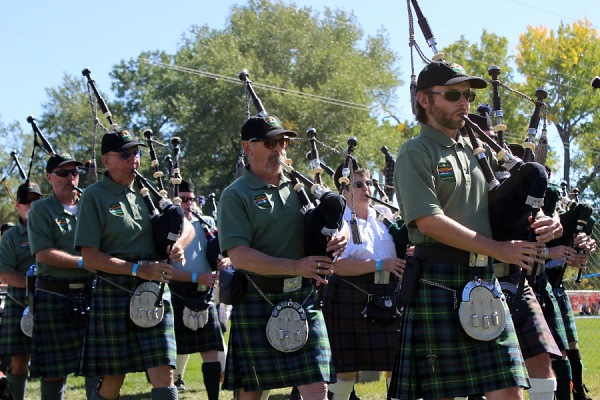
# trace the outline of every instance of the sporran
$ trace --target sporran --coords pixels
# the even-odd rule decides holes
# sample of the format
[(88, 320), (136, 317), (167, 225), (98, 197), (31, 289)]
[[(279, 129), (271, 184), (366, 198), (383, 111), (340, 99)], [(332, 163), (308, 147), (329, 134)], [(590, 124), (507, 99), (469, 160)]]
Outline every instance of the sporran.
[(164, 301), (159, 308), (155, 306), (156, 301), (157, 301), (160, 288), (156, 283), (150, 282), (144, 282), (139, 285), (131, 296), (129, 308), (130, 310), (130, 318), (135, 325), (145, 328), (153, 327), (159, 324), (164, 317)]
[(22, 331), (26, 336), (31, 337), (32, 337), (34, 318), (33, 313), (30, 312), (30, 308), (27, 306), (24, 310), (20, 322), (20, 327)]
[(364, 318), (370, 319), (374, 322), (384, 324), (388, 324), (393, 322), (401, 315), (397, 307), (397, 299), (395, 295), (375, 295), (369, 294), (367, 304), (361, 313)]
[(290, 300), (281, 302), (274, 307), (266, 327), (266, 334), (269, 342), (276, 350), (287, 353), (296, 351), (300, 349), (307, 343), (308, 337), (308, 323), (305, 309), (297, 303)]
[(519, 289), (515, 285), (509, 282), (500, 282), (501, 288), (507, 300), (507, 302), (511, 315), (515, 327), (520, 325), (526, 321), (533, 314), (527, 303), (527, 301), (523, 295), (517, 295)]
[(210, 303), (206, 302), (204, 294), (199, 296), (200, 292), (196, 292), (194, 296), (186, 299), (182, 317), (184, 326), (194, 331), (196, 331), (204, 327), (208, 321), (209, 317), (209, 307)]
[(476, 278), (465, 285), (462, 295), (462, 301), (459, 307), (459, 317), (461, 325), (466, 334), (474, 339), (482, 341), (490, 341), (499, 337), (504, 330), (506, 325), (506, 314), (504, 304), (505, 298), (502, 292), (491, 282)]
[(65, 314), (68, 320), (75, 325), (82, 327), (86, 325), (90, 309), (90, 294), (85, 288), (81, 290), (69, 290), (65, 297)]

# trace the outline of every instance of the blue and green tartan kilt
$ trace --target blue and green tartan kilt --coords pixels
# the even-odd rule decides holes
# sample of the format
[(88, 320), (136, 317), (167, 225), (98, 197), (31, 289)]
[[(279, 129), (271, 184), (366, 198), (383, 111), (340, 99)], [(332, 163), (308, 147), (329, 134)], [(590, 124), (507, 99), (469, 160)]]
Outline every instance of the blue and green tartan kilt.
[[(137, 277), (111, 274), (103, 272), (99, 274), (92, 300), (91, 311), (80, 366), (80, 375), (89, 376), (119, 375), (134, 372), (141, 372), (153, 367), (169, 365), (174, 367), (176, 362), (176, 346), (173, 313), (170, 299), (171, 294), (167, 284), (163, 296), (165, 310), (163, 319), (158, 325), (148, 328), (139, 327), (130, 320), (129, 313), (129, 303), (132, 294), (139, 285), (145, 281)], [(109, 280), (123, 287), (126, 291), (109, 283), (105, 279)]]
[(567, 340), (569, 343), (574, 342), (578, 342), (578, 335), (577, 328), (575, 322), (575, 318), (574, 314), (569, 297), (563, 287), (553, 289), (553, 292), (559, 306), (565, 328)]
[(204, 327), (194, 331), (186, 327), (183, 323), (183, 312), (185, 305), (185, 299), (189, 298), (197, 294), (203, 297), (207, 291), (197, 292), (196, 288), (196, 284), (191, 285), (181, 284), (177, 282), (173, 282), (169, 284), (171, 289), (172, 301), (174, 316), (174, 322), (177, 347), (177, 354), (191, 354), (199, 352), (204, 352), (213, 350), (224, 351), (224, 340), (216, 308), (214, 304), (209, 305), (208, 310), (209, 319)]
[(303, 306), (307, 314), (309, 333), (307, 343), (299, 350), (287, 353), (278, 351), (271, 346), (266, 335), (266, 327), (273, 308), (256, 290), (249, 286), (244, 292), (240, 303), (233, 307), (230, 320), (231, 325), (223, 389), (228, 390), (242, 388), (246, 391), (257, 391), (304, 385), (324, 381), (336, 381), (331, 360), (331, 352), (326, 328), (322, 312), (314, 308), (316, 294), (310, 286), (297, 291), (283, 294), (265, 293), (270, 302), (275, 306), (283, 301), (291, 300)]
[(352, 283), (371, 294), (382, 294), (393, 295), (398, 283), (397, 279), (392, 276), (390, 284), (373, 284), (374, 274), (355, 277), (339, 277), (333, 274), (329, 279), (329, 284), (325, 286), (323, 301), (323, 311), (330, 341), (334, 366), (337, 373), (343, 372), (366, 371), (391, 371), (394, 363), (394, 349), (397, 343), (400, 318), (389, 324), (383, 324), (364, 318), (361, 312), (367, 303), (367, 295), (340, 279), (341, 278)]
[[(419, 398), (432, 399), (463, 396), (513, 387), (529, 387), (528, 376), (511, 318), (507, 318), (506, 328), (498, 338), (491, 341), (479, 341), (472, 338), (465, 333), (459, 321), (458, 308), (454, 308), (454, 299), (461, 300), (463, 288), (476, 275), (487, 280), (493, 279), (499, 291), (501, 289), (491, 272), (491, 266), (485, 270), (458, 264), (423, 263), (421, 279), (418, 283), (413, 303), (405, 307), (391, 384), (388, 394), (391, 399), (415, 399)], [(452, 291), (431, 284), (439, 284), (455, 291), (454, 296)], [(504, 302), (507, 315), (509, 314), (508, 308)]]
[(0, 356), (8, 356), (24, 354), (30, 354), (31, 350), (31, 339), (23, 333), (20, 326), (20, 322), (23, 314), (24, 308), (12, 299), (11, 296), (19, 302), (23, 305), (28, 306), (28, 301), (25, 288), (18, 288), (9, 286), (7, 292), (10, 296), (6, 296), (4, 310), (2, 314), (2, 319), (0, 325)]
[(560, 350), (568, 350), (568, 341), (565, 327), (558, 303), (553, 293), (551, 285), (547, 282), (542, 294), (544, 297), (544, 305), (542, 308), (544, 316), (551, 330), (554, 339)]
[[(524, 359), (528, 359), (535, 356), (548, 352), (551, 358), (561, 358), (561, 351), (553, 337), (550, 327), (545, 317), (541, 307), (531, 286), (527, 282), (523, 294), (532, 315), (522, 323), (515, 327), (521, 349)], [(508, 279), (512, 284), (519, 284), (506, 277), (500, 280)]]
[[(35, 296), (35, 307), (31, 359), (31, 376), (36, 377), (54, 378), (68, 375), (72, 373), (77, 373), (85, 334), (85, 327), (78, 326), (69, 321), (65, 312), (65, 304), (66, 300), (63, 296), (36, 289)], [(44, 281), (77, 283), (88, 284), (91, 278), (68, 279), (43, 276)]]

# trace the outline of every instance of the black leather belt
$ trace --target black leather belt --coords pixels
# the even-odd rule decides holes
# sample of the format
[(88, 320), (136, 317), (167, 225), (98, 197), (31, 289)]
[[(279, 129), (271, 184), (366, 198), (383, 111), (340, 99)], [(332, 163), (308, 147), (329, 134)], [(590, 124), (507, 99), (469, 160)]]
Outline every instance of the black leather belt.
[(416, 245), (414, 251), (414, 257), (424, 262), (433, 263), (458, 264), (473, 266), (486, 266), (488, 262), (488, 256), (474, 254), (463, 250), (447, 246), (434, 246)]
[(46, 291), (65, 295), (71, 290), (82, 290), (86, 287), (86, 283), (77, 283), (61, 282), (44, 280), (37, 277), (35, 286), (37, 290), (38, 289)]
[(312, 285), (312, 282), (310, 278), (305, 278), (298, 276), (283, 278), (267, 278), (263, 276), (253, 275), (248, 274), (247, 284), (247, 288), (253, 287), (252, 282), (263, 292), (280, 293), (284, 293), (296, 291), (302, 288)]

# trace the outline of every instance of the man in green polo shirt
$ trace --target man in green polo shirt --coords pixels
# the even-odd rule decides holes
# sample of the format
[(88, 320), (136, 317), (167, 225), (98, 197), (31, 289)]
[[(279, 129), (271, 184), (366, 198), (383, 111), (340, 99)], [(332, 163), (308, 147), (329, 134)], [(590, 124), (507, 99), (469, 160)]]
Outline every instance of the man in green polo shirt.
[(15, 204), (20, 216), (16, 227), (7, 231), (0, 241), (0, 282), (8, 285), (7, 296), (0, 326), (0, 354), (10, 357), (10, 364), (7, 371), (7, 379), (13, 399), (24, 400), (26, 391), (31, 348), (31, 340), (23, 331), (20, 324), (25, 308), (29, 305), (26, 290), (26, 274), (31, 266), (35, 264), (35, 259), (31, 254), (27, 228), (28, 217), (31, 205), (41, 198), (41, 190), (37, 183), (29, 182), (20, 185), (17, 190), (17, 196)]
[[(84, 165), (68, 153), (51, 155), (46, 164), (46, 177), (52, 186), (52, 194), (39, 202), (31, 209), (28, 227), (31, 251), (35, 256), (37, 261), (34, 324), (32, 340), (32, 375), (41, 377), (41, 391), (43, 399), (62, 399), (66, 388), (67, 376), (79, 371), (79, 363), (87, 319), (87, 312), (94, 276), (90, 271), (83, 269), (81, 254), (73, 249), (73, 243), (79, 203), (79, 168)], [(97, 384), (98, 378), (86, 378), (86, 388), (89, 399)], [(66, 296), (76, 296), (80, 294), (84, 300), (81, 304), (70, 304)], [(68, 315), (76, 315), (81, 318), (77, 320), (71, 319)], [(74, 314), (66, 314), (66, 309), (75, 310)]]
[[(229, 256), (234, 267), (248, 275), (248, 282), (241, 301), (232, 308), (231, 327), (223, 389), (236, 391), (239, 400), (259, 399), (263, 391), (297, 385), (303, 398), (308, 400), (327, 399), (327, 382), (334, 379), (331, 363), (331, 352), (322, 312), (314, 308), (316, 296), (311, 279), (323, 284), (328, 283), (322, 276), (333, 272), (332, 259), (326, 256), (308, 256), (304, 247), (305, 241), (303, 215), (300, 211), (302, 205), (289, 178), (283, 174), (279, 160), (285, 158), (285, 150), (295, 133), (283, 128), (279, 120), (273, 115), (260, 114), (247, 120), (241, 131), (242, 146), (250, 162), (243, 175), (223, 191), (219, 204), (218, 219), (220, 249)], [(294, 333), (286, 338), (282, 328), (280, 339), (268, 339), (265, 331), (270, 314), (282, 303), (300, 305), (306, 317), (308, 337)], [(340, 251), (348, 240), (342, 235), (337, 235), (328, 244), (328, 251)], [(294, 342), (293, 351), (280, 350), (274, 342)]]
[[(97, 271), (98, 279), (92, 299), (92, 308), (82, 358), (80, 373), (87, 375), (100, 375), (103, 379), (93, 399), (117, 399), (126, 374), (132, 372), (146, 371), (152, 386), (151, 395), (154, 400), (171, 400), (179, 398), (174, 384), (172, 370), (176, 362), (174, 324), (169, 287), (165, 287), (163, 298), (164, 314), (161, 320), (152, 305), (146, 311), (130, 312), (130, 301), (136, 290), (144, 284), (152, 288), (171, 279), (172, 267), (163, 259), (155, 245), (149, 206), (144, 200), (135, 184), (136, 170), (140, 167), (141, 145), (134, 135), (124, 130), (115, 129), (108, 132), (103, 136), (101, 148), (102, 160), (106, 170), (102, 180), (88, 187), (84, 192), (81, 199), (79, 218), (75, 236), (75, 247), (81, 249), (84, 268)], [(171, 247), (167, 257), (173, 262), (184, 261), (184, 249), (193, 237), (193, 230), (188, 221), (184, 219), (179, 237)], [(139, 319), (156, 320), (155, 325), (142, 327), (132, 321), (137, 315)]]
[[(531, 225), (538, 235), (538, 242), (514, 241), (499, 242), (492, 239), (488, 210), (488, 187), (469, 141), (459, 133), (475, 95), (470, 89), (484, 89), (488, 84), (481, 78), (469, 76), (459, 64), (432, 61), (418, 76), (416, 99), (417, 120), (421, 123), (421, 134), (403, 144), (395, 166), (395, 184), (402, 215), (409, 229), (410, 241), (415, 244), (414, 256), (422, 267), (412, 304), (407, 308), (401, 348), (395, 363), (400, 366), (389, 393), (391, 398), (448, 398), (484, 392), (488, 399), (520, 399), (523, 388), (529, 386), (523, 358), (519, 354), (519, 347), (512, 320), (506, 317), (506, 325), (498, 323), (498, 334), (495, 338), (475, 340), (467, 334), (469, 326), (462, 327), (457, 318), (459, 300), (464, 298), (463, 289), (471, 282), (489, 285), (487, 299), (496, 303), (500, 292), (490, 257), (526, 269), (542, 253), (543, 243), (561, 232), (560, 224), (549, 218)], [(500, 302), (498, 315), (509, 313), (504, 302)]]

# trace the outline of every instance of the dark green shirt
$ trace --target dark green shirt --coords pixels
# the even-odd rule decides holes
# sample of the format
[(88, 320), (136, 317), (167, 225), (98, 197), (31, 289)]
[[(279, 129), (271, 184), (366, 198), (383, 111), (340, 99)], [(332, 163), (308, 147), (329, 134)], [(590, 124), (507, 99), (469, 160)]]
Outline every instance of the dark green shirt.
[(18, 224), (14, 227), (5, 232), (0, 241), (0, 273), (15, 272), (26, 274), (30, 266), (35, 264), (35, 259), (31, 253), (30, 244), (28, 237), (27, 226), (26, 227), (20, 218)]

